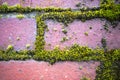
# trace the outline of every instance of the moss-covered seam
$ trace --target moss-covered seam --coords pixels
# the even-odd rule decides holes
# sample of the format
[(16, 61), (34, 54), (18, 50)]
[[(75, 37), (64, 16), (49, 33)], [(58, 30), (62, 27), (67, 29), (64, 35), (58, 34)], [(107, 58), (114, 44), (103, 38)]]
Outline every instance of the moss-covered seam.
[(14, 12), (25, 13), (32, 12), (36, 11), (44, 13), (42, 12), (60, 12), (67, 11), (71, 11), (70, 7), (69, 9), (55, 8), (56, 7), (52, 8), (42, 8), (38, 7), (34, 8), (28, 7), (23, 7), (19, 5), (11, 6), (6, 5), (8, 4), (4, 4), (0, 6), (0, 13), (5, 13)]
[[(24, 7), (18, 4), (13, 6), (8, 6), (8, 4), (4, 4), (0, 5), (0, 13), (4, 13), (13, 12), (25, 13), (34, 12), (35, 11), (44, 13), (45, 12), (60, 12), (71, 11), (75, 11), (70, 8), (65, 9), (61, 8), (55, 8), (57, 7), (49, 8), (45, 8), (37, 7), (33, 8), (28, 6), (29, 7)], [(100, 0), (100, 6), (101, 7), (97, 8), (88, 9), (90, 8), (86, 9), (82, 8), (84, 9), (80, 9), (80, 11), (91, 11), (103, 9), (107, 10), (105, 9), (110, 9), (114, 7), (118, 5), (120, 5), (120, 4), (115, 5), (117, 4), (114, 3), (114, 0)], [(117, 7), (113, 9), (118, 9), (118, 7)], [(74, 10), (77, 11), (79, 10)]]

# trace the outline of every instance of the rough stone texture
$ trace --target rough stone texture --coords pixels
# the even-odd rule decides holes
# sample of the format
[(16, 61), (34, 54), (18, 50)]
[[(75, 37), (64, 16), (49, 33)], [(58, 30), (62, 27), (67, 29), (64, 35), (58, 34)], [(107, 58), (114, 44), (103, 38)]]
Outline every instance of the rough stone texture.
[(37, 6), (45, 8), (46, 7), (53, 7), (68, 8), (76, 9), (79, 7), (76, 7), (76, 4), (82, 3), (80, 4), (80, 8), (85, 7), (93, 8), (94, 7), (99, 7), (100, 5), (100, 0), (11, 0), (13, 1), (9, 0), (1, 0), (0, 3), (1, 4), (5, 2), (9, 3), (7, 4), (11, 6), (12, 5), (21, 4), (19, 5), (24, 6), (37, 7)]
[(4, 61), (0, 62), (0, 80), (79, 80), (83, 78), (84, 77), (91, 79), (89, 80), (94, 80), (96, 75), (96, 69), (100, 64), (100, 62), (88, 61), (90, 62), (69, 62), (71, 61), (63, 62), (58, 62), (53, 65), (51, 65), (47, 62), (39, 62), (31, 60), (29, 61), (10, 61), (8, 62)]
[(0, 19), (0, 49), (6, 50), (4, 49), (6, 49), (8, 45), (13, 45), (15, 50), (22, 50), (26, 49), (26, 45), (29, 44), (30, 44), (30, 48), (28, 49), (33, 49), (35, 48), (34, 41), (35, 43), (36, 33), (36, 23), (35, 19), (24, 19), (20, 20), (15, 18), (11, 18), (7, 19)]
[[(46, 42), (45, 49), (50, 50), (55, 48), (56, 47), (60, 47), (61, 49), (71, 46), (76, 43), (80, 45), (81, 46), (87, 46), (91, 48), (102, 47), (101, 40), (103, 38), (105, 38), (107, 42), (107, 48), (110, 49), (120, 48), (120, 35), (119, 37), (120, 30), (119, 28), (120, 24), (118, 24), (116, 28), (112, 28), (112, 25), (106, 25), (109, 27), (109, 31), (107, 31), (104, 29), (104, 25), (108, 22), (106, 20), (94, 19), (90, 20), (85, 21), (87, 22), (75, 21), (73, 22), (68, 25), (69, 26), (64, 28), (67, 30), (67, 34), (65, 34), (62, 32), (62, 28), (65, 26), (61, 23), (60, 23), (50, 20), (46, 21), (46, 23), (48, 26), (49, 31), (46, 31), (45, 34), (45, 40)], [(63, 42), (61, 42), (63, 38), (64, 37), (69, 40), (67, 40)], [(89, 28), (92, 27), (92, 29)]]

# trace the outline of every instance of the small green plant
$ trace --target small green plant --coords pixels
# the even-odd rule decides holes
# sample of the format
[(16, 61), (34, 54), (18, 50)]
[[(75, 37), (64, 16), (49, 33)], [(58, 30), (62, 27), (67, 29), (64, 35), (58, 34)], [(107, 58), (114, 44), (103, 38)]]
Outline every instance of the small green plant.
[(81, 5), (81, 3), (77, 3), (76, 6), (76, 7), (80, 7)]
[(17, 41), (21, 40), (20, 39), (20, 37), (17, 37)]
[(26, 48), (29, 49), (31, 45), (30, 44), (26, 44)]
[(0, 20), (2, 17), (2, 15), (0, 15)]
[(102, 47), (103, 47), (106, 52), (107, 50), (107, 42), (105, 38), (102, 38), (101, 41)]
[(83, 7), (83, 9), (85, 12), (88, 8), (89, 7)]
[(18, 14), (16, 17), (21, 20), (22, 19), (25, 17), (23, 14)]
[(8, 4), (9, 3), (5, 2), (1, 5), (4, 6), (8, 6)]
[(55, 45), (54, 49), (60, 49), (60, 45)]
[(57, 29), (58, 28), (53, 28), (53, 32), (54, 30), (56, 33)]
[(108, 25), (107, 24), (106, 22), (104, 25), (103, 25), (105, 30), (108, 31), (109, 29)]
[(79, 68), (81, 71), (83, 67), (81, 66)]
[(67, 34), (67, 30), (66, 29), (62, 29), (62, 32), (65, 34)]
[(8, 6), (7, 2), (4, 2), (0, 7), (0, 11), (5, 12), (7, 12), (8, 8)]
[(82, 79), (79, 80), (91, 80), (89, 78), (85, 77), (82, 78)]
[(88, 36), (88, 32), (83, 33), (87, 36)]
[(81, 21), (84, 22), (87, 20), (83, 18), (82, 17)]
[(49, 30), (48, 26), (46, 29), (47, 33)]
[(70, 39), (67, 37), (63, 37), (61, 41), (62, 42), (68, 41)]
[(12, 45), (8, 45), (7, 47), (7, 51), (15, 49), (14, 48)]

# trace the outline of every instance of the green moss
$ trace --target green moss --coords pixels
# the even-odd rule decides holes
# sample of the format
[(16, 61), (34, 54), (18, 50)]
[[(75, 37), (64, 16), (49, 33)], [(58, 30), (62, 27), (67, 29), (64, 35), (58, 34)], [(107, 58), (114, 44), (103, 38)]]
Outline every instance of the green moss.
[(16, 17), (21, 20), (22, 19), (25, 17), (23, 14), (18, 14)]
[(26, 48), (29, 49), (31, 45), (30, 44), (26, 44)]
[(106, 22), (104, 25), (103, 25), (105, 30), (108, 31), (109, 31), (109, 28)]
[(47, 33), (49, 30), (48, 26), (46, 29)]
[(63, 37), (61, 41), (62, 42), (68, 41), (70, 39), (67, 37)]
[(62, 32), (65, 34), (67, 34), (67, 30), (66, 29), (62, 29)]
[(76, 6), (76, 7), (80, 7), (81, 5), (81, 3), (77, 3)]
[(53, 32), (54, 30), (56, 33), (57, 29), (58, 28), (53, 28)]
[(39, 51), (44, 50), (44, 43), (45, 45), (44, 36), (44, 32), (47, 27), (41, 17), (36, 17), (37, 25), (37, 32), (36, 41), (35, 46), (36, 44), (36, 49), (34, 50)]
[(7, 48), (7, 50), (13, 50), (15, 48), (11, 45), (8, 45)]
[(88, 32), (83, 33), (87, 36), (88, 36)]
[(79, 68), (81, 71), (83, 67), (81, 66)]
[(106, 39), (104, 38), (102, 38), (101, 41), (102, 46), (105, 50), (107, 46), (107, 44)]
[(20, 37), (17, 37), (16, 40), (19, 41), (20, 39)]
[(2, 4), (0, 8), (0, 12), (2, 9), (3, 12), (7, 12), (8, 8), (8, 4), (6, 2)]
[[(97, 73), (98, 73), (96, 77), (96, 80), (105, 80), (103, 79), (110, 80), (119, 79), (119, 76), (115, 76), (120, 74), (116, 74), (120, 72), (116, 71), (119, 69), (118, 63), (115, 64), (116, 61), (120, 60), (120, 52), (119, 48), (118, 50), (112, 50), (105, 53), (104, 50), (100, 49), (94, 49), (94, 50), (87, 47), (82, 47), (76, 44), (74, 45), (70, 48), (68, 49), (70, 50), (62, 50), (62, 51), (57, 48), (51, 51), (42, 50), (40, 51), (21, 51), (17, 52), (17, 51), (8, 52), (4, 51), (0, 51), (0, 60), (12, 60), (10, 59), (16, 60), (20, 60), (33, 59), (43, 61), (47, 61), (51, 63), (52, 64), (56, 62), (57, 61), (87, 61), (91, 60), (100, 61), (101, 63), (100, 67), (97, 69)], [(116, 64), (116, 68), (115, 66)]]
[(2, 17), (2, 15), (0, 15), (0, 20)]
[(15, 12), (23, 13), (36, 11), (40, 12), (44, 12), (42, 13), (47, 12), (60, 12), (67, 11), (71, 11), (71, 9), (67, 9), (57, 8), (42, 8), (38, 7), (34, 8), (28, 7), (22, 7), (22, 6), (18, 4), (13, 6), (9, 6), (6, 4), (2, 4), (0, 7), (0, 12), (2, 13)]

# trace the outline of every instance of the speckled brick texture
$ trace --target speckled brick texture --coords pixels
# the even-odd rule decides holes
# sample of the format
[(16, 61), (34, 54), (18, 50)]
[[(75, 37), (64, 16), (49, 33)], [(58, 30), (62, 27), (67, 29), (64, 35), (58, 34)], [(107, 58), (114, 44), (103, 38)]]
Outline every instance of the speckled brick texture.
[[(117, 26), (115, 27), (117, 28), (112, 28), (112, 24), (111, 26), (108, 21), (104, 20), (96, 19), (91, 19), (93, 20), (88, 20), (85, 22), (83, 22), (75, 20), (75, 21), (71, 23), (66, 27), (61, 23), (59, 23), (55, 21), (50, 20), (46, 21), (47, 26), (49, 31), (46, 30), (45, 35), (44, 35), (46, 43), (45, 45), (45, 49), (50, 50), (55, 49), (53, 48), (59, 47), (61, 49), (65, 49), (63, 48), (69, 47), (76, 43), (77, 44), (79, 44), (81, 46), (87, 46), (91, 48), (95, 48), (97, 47), (102, 48), (102, 44), (101, 42), (103, 38), (107, 40), (106, 41), (107, 45), (106, 45), (108, 49), (115, 49), (120, 48), (120, 35), (119, 37), (120, 30), (119, 25), (120, 27), (120, 23), (119, 22)], [(105, 26), (109, 26), (108, 31), (104, 29), (105, 25), (106, 23), (107, 25)], [(67, 31), (67, 33), (65, 34), (63, 33), (63, 29)], [(63, 41), (63, 39), (64, 38), (67, 40)]]
[(91, 80), (94, 80), (96, 76), (96, 69), (100, 64), (101, 63), (96, 61), (80, 62), (68, 62), (70, 61), (62, 62), (58, 62), (52, 65), (51, 65), (47, 62), (39, 62), (32, 60), (28, 60), (30, 61), (10, 61), (8, 62), (4, 61), (0, 62), (0, 80), (79, 80), (83, 78), (84, 77), (85, 77)]
[(11, 18), (7, 19), (0, 19), (0, 49), (4, 50), (9, 46), (7, 45), (11, 45), (15, 48), (14, 49), (18, 51), (19, 50), (23, 50), (27, 49), (27, 47), (26, 49), (27, 45), (29, 45), (29, 49), (31, 50), (35, 49), (35, 45), (34, 45), (36, 38), (36, 20), (34, 19), (24, 19), (20, 20), (16, 18)]
[[(41, 8), (50, 7), (55, 7), (66, 8), (79, 9), (77, 8), (90, 7), (88, 8), (99, 7), (100, 5), (100, 0), (11, 0), (13, 1), (9, 0), (1, 0), (0, 3), (1, 4), (3, 4), (5, 2), (9, 3), (7, 4), (11, 6), (18, 4), (20, 4), (22, 6), (27, 7), (25, 6), (36, 7), (43, 7)], [(76, 7), (76, 5), (77, 5), (80, 4), (79, 7)]]

